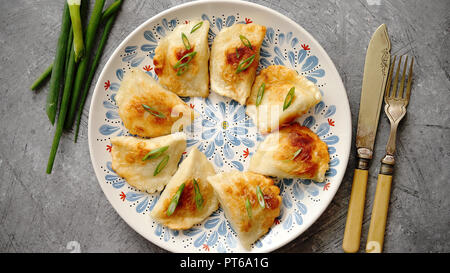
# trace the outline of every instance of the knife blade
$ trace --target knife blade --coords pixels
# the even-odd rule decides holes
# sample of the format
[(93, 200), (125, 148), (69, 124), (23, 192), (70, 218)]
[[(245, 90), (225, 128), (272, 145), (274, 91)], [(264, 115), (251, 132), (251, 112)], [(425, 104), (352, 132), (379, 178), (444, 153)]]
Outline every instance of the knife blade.
[(374, 33), (370, 41), (367, 51), (365, 62), (359, 113), (356, 142), (357, 151), (360, 158), (371, 159), (373, 150), (383, 96), (390, 63), (390, 43), (386, 25), (382, 24)]
[(372, 160), (373, 150), (384, 92), (390, 63), (390, 51), (391, 47), (386, 25), (382, 24), (377, 29), (372, 36), (368, 46), (365, 61), (360, 104), (358, 119), (356, 142), (357, 154), (358, 160), (354, 175), (343, 241), (343, 250), (350, 253), (357, 252), (359, 249), (364, 208), (369, 165), (371, 158)]

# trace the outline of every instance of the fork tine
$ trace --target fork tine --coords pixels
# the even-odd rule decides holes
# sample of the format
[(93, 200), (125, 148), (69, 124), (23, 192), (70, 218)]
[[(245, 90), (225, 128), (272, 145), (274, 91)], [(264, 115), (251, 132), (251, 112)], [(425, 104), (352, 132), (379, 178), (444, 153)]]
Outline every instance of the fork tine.
[(403, 70), (402, 76), (399, 89), (397, 95), (398, 98), (402, 98), (403, 97), (404, 89), (405, 79), (407, 67), (408, 60), (408, 56), (406, 56), (406, 57)]
[(410, 67), (408, 76), (408, 80), (406, 90), (406, 96), (405, 96), (407, 104), (409, 102), (411, 90), (412, 77), (413, 71), (414, 57), (412, 57)]
[(397, 56), (395, 54), (392, 64), (391, 63), (390, 68), (387, 83), (386, 82), (385, 98), (389, 97), (390, 89), (392, 81), (392, 77), (393, 69), (395, 65), (396, 59)]
[(401, 64), (402, 56), (400, 56), (398, 65), (396, 73), (394, 80), (394, 83), (392, 93), (391, 92), (390, 97), (394, 98), (395, 97), (396, 97), (398, 81), (399, 74), (400, 72), (400, 68)]

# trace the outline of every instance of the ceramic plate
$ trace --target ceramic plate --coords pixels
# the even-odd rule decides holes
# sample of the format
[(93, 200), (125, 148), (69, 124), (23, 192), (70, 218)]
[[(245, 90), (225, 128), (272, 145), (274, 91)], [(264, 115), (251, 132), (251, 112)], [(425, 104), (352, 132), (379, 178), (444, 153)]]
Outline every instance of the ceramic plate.
[[(317, 85), (323, 94), (323, 100), (297, 121), (313, 130), (329, 146), (330, 168), (326, 174), (326, 181), (322, 183), (298, 179), (277, 179), (283, 199), (281, 213), (268, 233), (252, 245), (250, 252), (267, 252), (275, 250), (296, 238), (316, 221), (332, 200), (340, 184), (346, 168), (349, 155), (351, 138), (351, 118), (346, 92), (335, 66), (325, 51), (309, 33), (290, 19), (266, 7), (241, 1), (199, 1), (178, 6), (161, 13), (145, 22), (131, 33), (114, 52), (105, 66), (96, 85), (90, 108), (89, 123), (89, 144), (91, 159), (100, 185), (109, 201), (121, 217), (135, 230), (154, 244), (173, 252), (247, 252), (241, 246), (235, 233), (220, 208), (204, 221), (188, 230), (182, 231), (171, 230), (153, 221), (149, 214), (161, 195), (142, 192), (128, 185), (126, 181), (115, 174), (111, 167), (111, 137), (129, 134), (123, 125), (118, 113), (115, 98), (124, 75), (131, 69), (138, 68), (157, 79), (153, 69), (154, 52), (159, 41), (178, 25), (199, 17), (210, 22), (209, 40), (210, 45), (221, 29), (236, 24), (256, 23), (267, 26), (267, 32), (261, 49), (259, 70), (272, 64), (284, 65), (295, 69)], [(199, 114), (192, 125), (184, 129), (187, 135), (187, 152), (193, 148), (199, 148), (213, 164), (217, 172), (232, 170), (246, 171), (250, 159), (263, 137), (258, 133), (254, 123), (245, 113), (245, 106), (211, 92), (209, 98), (187, 97), (182, 99)]]

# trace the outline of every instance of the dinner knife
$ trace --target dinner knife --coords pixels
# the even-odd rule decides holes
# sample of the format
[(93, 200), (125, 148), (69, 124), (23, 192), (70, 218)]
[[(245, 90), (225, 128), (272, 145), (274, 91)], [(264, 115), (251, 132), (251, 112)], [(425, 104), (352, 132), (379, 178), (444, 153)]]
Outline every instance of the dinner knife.
[(356, 141), (357, 155), (357, 165), (354, 174), (352, 187), (343, 240), (343, 251), (349, 253), (353, 253), (359, 250), (364, 208), (369, 165), (372, 158), (375, 139), (379, 118), (390, 62), (390, 51), (391, 47), (386, 25), (382, 24), (375, 32), (371, 38), (367, 51), (365, 61), (360, 104)]

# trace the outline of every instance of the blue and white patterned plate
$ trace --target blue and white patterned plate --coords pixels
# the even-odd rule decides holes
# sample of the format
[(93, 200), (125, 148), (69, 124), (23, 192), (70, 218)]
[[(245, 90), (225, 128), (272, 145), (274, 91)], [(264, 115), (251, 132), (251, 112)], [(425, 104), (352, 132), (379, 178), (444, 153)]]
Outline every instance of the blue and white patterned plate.
[[(252, 245), (251, 252), (269, 252), (281, 247), (300, 235), (321, 215), (333, 198), (340, 184), (346, 168), (349, 155), (351, 138), (351, 118), (346, 92), (335, 66), (324, 50), (312, 36), (290, 19), (270, 9), (256, 4), (238, 1), (197, 1), (172, 8), (148, 20), (132, 32), (115, 51), (103, 69), (96, 86), (90, 108), (89, 123), (89, 143), (91, 158), (99, 183), (109, 201), (122, 218), (135, 230), (154, 244), (173, 252), (245, 252), (220, 208), (203, 222), (186, 231), (172, 230), (153, 221), (149, 215), (160, 194), (147, 194), (132, 187), (111, 170), (110, 137), (129, 134), (118, 115), (115, 97), (125, 73), (134, 68), (140, 69), (156, 79), (152, 60), (157, 43), (176, 26), (197, 18), (210, 21), (209, 39), (210, 43), (221, 29), (236, 24), (256, 23), (267, 26), (267, 32), (261, 50), (260, 69), (272, 64), (279, 64), (293, 68), (316, 84), (323, 94), (323, 100), (297, 121), (318, 134), (329, 145), (330, 166), (324, 183), (297, 179), (279, 179), (278, 184), (283, 199), (281, 213), (268, 233)], [(213, 164), (217, 172), (236, 170), (245, 171), (257, 146), (263, 139), (252, 121), (245, 113), (245, 106), (211, 92), (209, 98), (188, 97), (182, 99), (199, 114), (192, 125), (184, 129), (188, 137), (186, 152), (195, 147), (202, 151)]]

